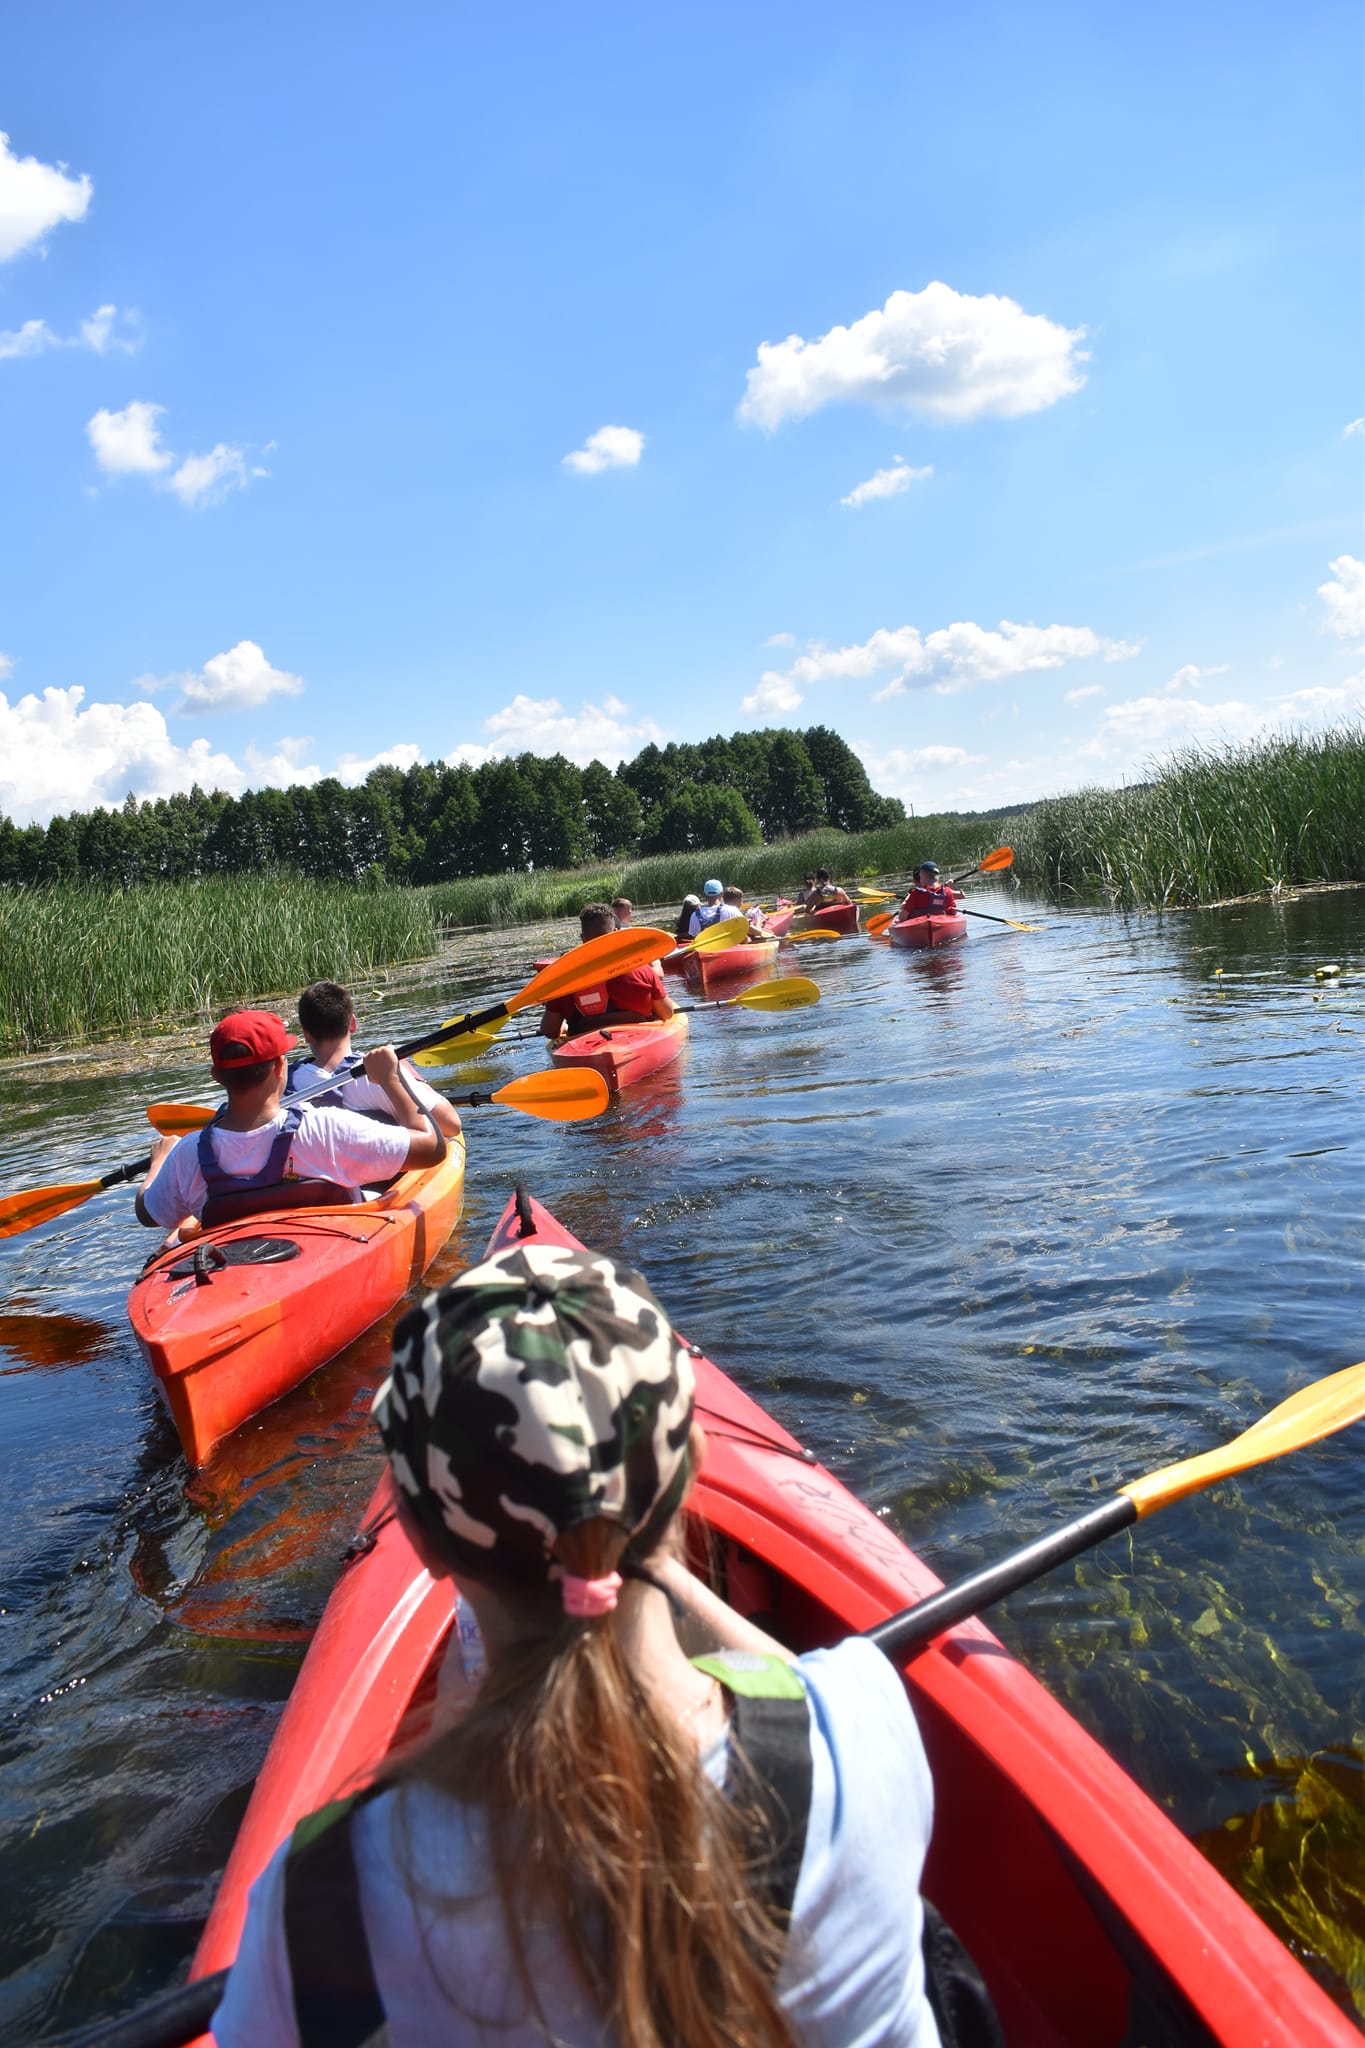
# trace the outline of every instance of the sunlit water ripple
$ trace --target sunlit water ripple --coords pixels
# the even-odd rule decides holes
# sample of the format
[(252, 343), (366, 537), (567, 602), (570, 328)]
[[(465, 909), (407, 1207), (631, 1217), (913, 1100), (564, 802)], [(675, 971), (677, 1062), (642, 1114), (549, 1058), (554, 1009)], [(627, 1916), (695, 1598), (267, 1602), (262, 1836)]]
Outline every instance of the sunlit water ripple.
[[(469, 1205), (435, 1277), (478, 1252), (514, 1180), (522, 1179), (586, 1240), (640, 1264), (680, 1323), (948, 1576), (959, 1575), (1127, 1478), (1230, 1437), (1299, 1385), (1364, 1357), (1361, 1097), (1365, 1020), (1365, 894), (1350, 892), (1162, 919), (1051, 911), (983, 891), (974, 904), (1045, 924), (1035, 936), (978, 923), (966, 945), (926, 958), (855, 940), (783, 957), (824, 987), (818, 1008), (772, 1016), (729, 1010), (696, 1017), (685, 1059), (589, 1125), (553, 1126), (493, 1108), (469, 1112)], [(5, 1445), (0, 1664), (0, 2033), (37, 2043), (161, 1989), (185, 1964), (276, 1718), (376, 1470), (366, 1408), (387, 1356), (382, 1327), (229, 1442), (191, 1485), (123, 1315), (127, 1284), (149, 1244), (119, 1191), (0, 1249), (0, 1385)], [(1210, 1491), (998, 1609), (994, 1626), (1333, 1984), (1365, 1996), (1365, 1630), (1365, 1512), (1359, 1431)], [(84, 1178), (146, 1150), (145, 1101), (204, 1093), (192, 1064), (78, 1081), (10, 1070), (0, 1077), (0, 1188)], [(401, 1037), (459, 998), (518, 987), (533, 955), (570, 942), (560, 926), (456, 941), (447, 982), (356, 997), (373, 1031)], [(494, 1065), (459, 1073), (465, 1088), (541, 1065), (542, 1051), (510, 1037)], [(1339, 984), (1313, 979), (1326, 960), (1346, 970)]]

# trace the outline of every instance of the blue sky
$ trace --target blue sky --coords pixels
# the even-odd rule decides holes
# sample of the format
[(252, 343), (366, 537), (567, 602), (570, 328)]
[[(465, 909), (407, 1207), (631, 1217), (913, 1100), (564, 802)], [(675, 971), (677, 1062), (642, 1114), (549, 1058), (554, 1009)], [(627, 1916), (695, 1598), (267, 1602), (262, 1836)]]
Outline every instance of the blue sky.
[(759, 724), (831, 724), (864, 754), (876, 786), (922, 809), (974, 808), (1133, 775), (1172, 744), (1338, 720), (1365, 708), (1360, 25), (1358, 6), (698, 6), (672, 17), (636, 6), (255, 6), (230, 9), (13, 5), (0, 33), (0, 409), (6, 458), (0, 513), (0, 808), (19, 820), (200, 782), (230, 788), (522, 747), (614, 762), (651, 738), (697, 738)]

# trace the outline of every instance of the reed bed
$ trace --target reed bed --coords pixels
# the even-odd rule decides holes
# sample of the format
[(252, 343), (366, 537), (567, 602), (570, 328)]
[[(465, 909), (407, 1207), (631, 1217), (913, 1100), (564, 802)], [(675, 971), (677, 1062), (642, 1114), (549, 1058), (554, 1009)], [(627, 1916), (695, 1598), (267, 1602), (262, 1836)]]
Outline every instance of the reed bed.
[(126, 892), (78, 886), (0, 892), (0, 1049), (9, 1053), (112, 1030), (135, 1032), (177, 1017), (221, 1014), (225, 1009), (326, 976), (346, 979), (384, 965), (428, 957), (434, 949), (434, 921), (428, 893), (395, 886), (372, 889), (265, 875), (256, 877), (147, 885)]
[(1354, 723), (1321, 735), (1276, 737), (1227, 749), (1188, 748), (1174, 756), (1148, 784), (1120, 789), (1090, 789), (1040, 803), (1009, 822), (1015, 875), (1058, 896), (1105, 897), (1128, 908), (1190, 906), (1281, 889), (1365, 879), (1365, 726)]

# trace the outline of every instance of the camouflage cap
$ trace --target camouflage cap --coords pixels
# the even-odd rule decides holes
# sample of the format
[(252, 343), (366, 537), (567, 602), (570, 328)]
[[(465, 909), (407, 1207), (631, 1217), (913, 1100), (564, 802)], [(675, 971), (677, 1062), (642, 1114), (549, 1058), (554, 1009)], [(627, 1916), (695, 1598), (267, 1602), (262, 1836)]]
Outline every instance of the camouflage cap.
[(553, 1546), (561, 1532), (596, 1517), (618, 1521), (647, 1550), (675, 1510), (685, 1490), (694, 1392), (692, 1359), (641, 1275), (609, 1259), (578, 1249), (531, 1245), (502, 1252), (448, 1283), (401, 1319), (394, 1332), (392, 1369), (372, 1406), (402, 1498), (440, 1554), (473, 1577), (543, 1582), (561, 1577)]

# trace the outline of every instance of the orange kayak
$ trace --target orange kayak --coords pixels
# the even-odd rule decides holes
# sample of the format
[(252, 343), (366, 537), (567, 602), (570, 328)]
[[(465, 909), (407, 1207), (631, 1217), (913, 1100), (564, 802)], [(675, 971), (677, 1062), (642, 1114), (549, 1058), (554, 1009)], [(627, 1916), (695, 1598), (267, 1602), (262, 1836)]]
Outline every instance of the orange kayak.
[(892, 944), (905, 948), (918, 949), (934, 947), (961, 941), (967, 936), (967, 919), (963, 913), (948, 915), (925, 914), (903, 920), (896, 919), (887, 927), (885, 935)]
[(654, 1073), (673, 1062), (680, 1055), (688, 1035), (688, 1015), (679, 1011), (668, 1022), (648, 1021), (633, 1025), (614, 1025), (578, 1035), (552, 1047), (551, 1055), (555, 1065), (568, 1068), (587, 1066), (602, 1075), (615, 1092)]
[(200, 1468), (217, 1442), (298, 1384), (402, 1300), (444, 1244), (461, 1211), (465, 1163), (463, 1140), (456, 1138), (436, 1165), (404, 1174), (378, 1200), (349, 1206), (269, 1211), (213, 1228), (151, 1260), (131, 1289), (127, 1307), (132, 1328), (173, 1416), (190, 1468)]
[(842, 934), (856, 931), (859, 925), (860, 907), (857, 903), (831, 905), (810, 914), (792, 907), (770, 914), (768, 921), (770, 928), (779, 936), (820, 928), (833, 930)]

